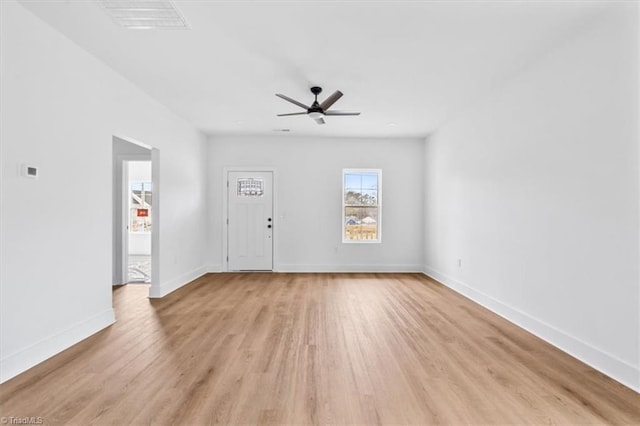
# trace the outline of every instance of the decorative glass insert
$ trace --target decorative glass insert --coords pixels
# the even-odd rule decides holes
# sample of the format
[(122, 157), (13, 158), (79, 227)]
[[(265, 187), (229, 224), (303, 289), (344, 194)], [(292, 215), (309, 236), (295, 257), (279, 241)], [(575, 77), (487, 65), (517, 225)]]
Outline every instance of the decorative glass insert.
[(262, 197), (264, 193), (264, 179), (260, 178), (237, 178), (237, 197)]

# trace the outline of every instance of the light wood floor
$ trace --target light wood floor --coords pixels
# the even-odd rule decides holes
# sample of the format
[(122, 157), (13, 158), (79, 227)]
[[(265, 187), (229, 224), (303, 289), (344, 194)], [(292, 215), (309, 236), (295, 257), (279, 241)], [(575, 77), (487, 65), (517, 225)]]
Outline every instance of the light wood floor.
[(113, 291), (118, 323), (0, 386), (0, 416), (41, 416), (47, 424), (242, 424), (250, 423), (327, 424), (436, 424), (615, 423), (640, 424), (640, 395), (630, 390), (437, 283), (417, 274), (211, 274), (156, 302), (146, 299), (147, 286), (127, 286)]

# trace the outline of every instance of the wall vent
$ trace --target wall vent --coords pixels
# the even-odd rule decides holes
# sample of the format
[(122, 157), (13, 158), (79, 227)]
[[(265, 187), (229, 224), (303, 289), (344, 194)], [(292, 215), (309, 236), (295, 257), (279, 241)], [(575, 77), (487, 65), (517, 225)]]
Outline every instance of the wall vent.
[(189, 29), (187, 22), (175, 6), (172, 1), (166, 0), (98, 0), (108, 15), (119, 25), (128, 29)]

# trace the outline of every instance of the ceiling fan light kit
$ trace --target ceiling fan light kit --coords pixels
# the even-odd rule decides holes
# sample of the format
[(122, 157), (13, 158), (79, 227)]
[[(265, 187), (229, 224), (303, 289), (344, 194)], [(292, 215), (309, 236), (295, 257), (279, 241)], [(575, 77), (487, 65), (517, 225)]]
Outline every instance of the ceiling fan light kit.
[(305, 112), (278, 114), (280, 116), (307, 115), (319, 124), (325, 124), (324, 116), (355, 116), (360, 115), (360, 112), (328, 111), (331, 106), (343, 96), (342, 92), (338, 90), (328, 97), (321, 103), (319, 103), (317, 97), (322, 92), (322, 88), (317, 86), (309, 88), (315, 98), (311, 106), (308, 106), (285, 95), (281, 94), (277, 94), (275, 95), (293, 104), (306, 110)]

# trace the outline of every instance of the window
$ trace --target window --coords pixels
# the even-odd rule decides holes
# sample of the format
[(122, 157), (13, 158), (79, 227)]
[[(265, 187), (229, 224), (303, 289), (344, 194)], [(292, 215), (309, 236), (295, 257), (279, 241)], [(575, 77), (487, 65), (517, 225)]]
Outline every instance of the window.
[(343, 243), (379, 243), (381, 239), (381, 179), (382, 171), (378, 169), (343, 169), (343, 180), (342, 237)]
[(130, 187), (130, 212), (129, 216), (130, 220), (129, 227), (129, 232), (136, 233), (147, 232), (151, 232), (151, 219), (152, 197), (152, 186), (151, 182), (131, 182)]

